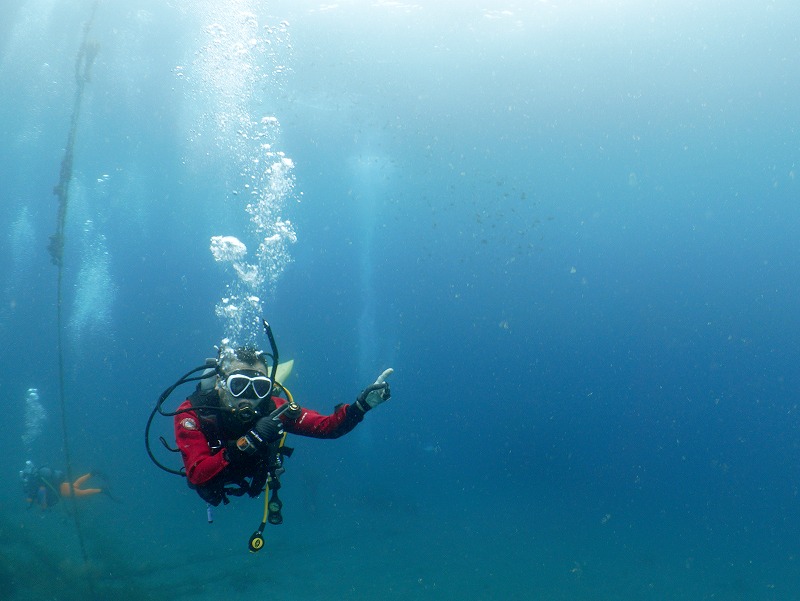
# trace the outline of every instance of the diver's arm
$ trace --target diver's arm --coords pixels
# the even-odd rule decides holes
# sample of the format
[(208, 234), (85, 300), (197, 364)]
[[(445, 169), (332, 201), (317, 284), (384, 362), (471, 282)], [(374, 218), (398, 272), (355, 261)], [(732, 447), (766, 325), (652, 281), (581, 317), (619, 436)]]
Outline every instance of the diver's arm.
[[(177, 445), (181, 453), (185, 468), (188, 481), (193, 485), (202, 485), (218, 475), (229, 463), (222, 452), (212, 454), (208, 442), (199, 425), (199, 420), (193, 410), (176, 414), (174, 420), (175, 434)], [(187, 401), (179, 407), (179, 411), (190, 408), (191, 402)]]
[[(359, 396), (353, 404), (341, 404), (336, 407), (333, 414), (325, 416), (314, 411), (303, 408), (299, 417), (293, 418), (287, 416), (288, 411), (281, 416), (286, 431), (311, 437), (333, 439), (348, 433), (362, 421), (366, 413), (375, 407), (389, 399), (391, 395), (386, 378), (393, 373), (393, 369), (389, 368), (382, 372), (373, 384), (367, 387)], [(276, 407), (280, 407), (287, 401), (273, 396)]]
[[(304, 408), (299, 416), (293, 419), (281, 417), (286, 432), (315, 438), (334, 439), (349, 433), (359, 423), (363, 420), (364, 412), (360, 411), (355, 405), (342, 404), (337, 406), (332, 414), (326, 416), (312, 410)], [(278, 406), (287, 401), (283, 399), (275, 399)]]

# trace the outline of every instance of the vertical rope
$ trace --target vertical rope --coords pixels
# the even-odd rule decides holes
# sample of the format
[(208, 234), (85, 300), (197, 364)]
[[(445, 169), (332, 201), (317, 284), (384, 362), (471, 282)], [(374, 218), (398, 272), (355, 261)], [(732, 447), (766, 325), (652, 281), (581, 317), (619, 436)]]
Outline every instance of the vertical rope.
[[(90, 71), (97, 53), (98, 45), (87, 42), (97, 7), (96, 1), (92, 7), (90, 17), (84, 26), (82, 43), (77, 54), (75, 66), (76, 91), (73, 111), (63, 159), (61, 165), (58, 184), (53, 189), (59, 201), (56, 231), (51, 237), (48, 248), (52, 261), (58, 268), (57, 291), (57, 335), (59, 392), (64, 453), (66, 465), (66, 473), (71, 493), (69, 498), (70, 510), (74, 523), (84, 564), (88, 564), (88, 556), (77, 509), (76, 498), (72, 489), (73, 475), (69, 442), (65, 388), (65, 380), (62, 308), (63, 292), (63, 254), (67, 208), (69, 199), (69, 187), (72, 176), (75, 140), (85, 85), (90, 79)], [(89, 588), (93, 594), (93, 587), (90, 579)]]

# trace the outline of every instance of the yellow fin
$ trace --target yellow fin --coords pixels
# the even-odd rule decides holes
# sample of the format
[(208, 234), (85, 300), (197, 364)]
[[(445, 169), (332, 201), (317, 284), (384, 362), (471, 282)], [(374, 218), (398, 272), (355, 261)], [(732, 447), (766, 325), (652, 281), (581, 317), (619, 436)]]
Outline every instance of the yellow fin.
[(293, 368), (294, 360), (292, 359), (285, 362), (279, 363), (277, 367), (275, 379), (280, 383), (283, 383), (287, 380), (291, 373)]

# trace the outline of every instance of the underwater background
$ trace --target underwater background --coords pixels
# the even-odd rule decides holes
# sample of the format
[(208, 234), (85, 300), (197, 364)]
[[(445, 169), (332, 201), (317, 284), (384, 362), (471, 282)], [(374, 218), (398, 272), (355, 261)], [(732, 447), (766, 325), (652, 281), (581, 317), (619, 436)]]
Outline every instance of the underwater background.
[[(559, 600), (800, 600), (800, 465), (798, 391), (800, 380), (800, 5), (792, 1), (448, 1), (172, 0), (3, 0), (0, 22), (0, 334), (6, 348), (0, 370), (4, 423), (0, 446), (0, 597), (13, 601), (47, 599), (215, 599), (227, 595), (282, 599)], [(392, 398), (339, 441), (289, 437), (296, 450), (283, 477), (284, 525), (265, 529), (265, 549), (250, 555), (246, 543), (262, 518), (262, 499), (236, 498), (207, 524), (205, 505), (183, 480), (153, 466), (144, 448), (144, 426), (161, 391), (210, 356), (223, 336), (267, 347), (257, 316), (270, 320), (282, 359), (296, 361), (286, 385), (301, 405), (326, 413), (355, 396), (389, 366)], [(101, 495), (75, 503), (63, 502), (46, 512), (26, 508), (18, 474), (27, 460), (65, 470), (65, 431), (73, 474), (102, 471), (119, 503)], [(65, 203), (60, 326), (57, 320), (59, 270), (47, 249)], [(172, 420), (157, 416), (151, 437), (154, 453), (175, 468), (180, 464), (157, 440), (171, 437)], [(55, 196), (73, 122), (76, 128), (67, 195)], [(173, 410), (192, 389), (187, 384), (164, 407)], [(63, 414), (58, 362), (64, 364)]]

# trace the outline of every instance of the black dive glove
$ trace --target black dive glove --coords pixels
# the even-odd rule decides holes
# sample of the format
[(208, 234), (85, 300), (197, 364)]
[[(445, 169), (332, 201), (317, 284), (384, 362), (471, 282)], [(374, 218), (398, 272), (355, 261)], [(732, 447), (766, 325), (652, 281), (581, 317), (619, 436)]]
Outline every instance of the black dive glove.
[(393, 373), (393, 369), (389, 368), (380, 374), (374, 383), (366, 388), (359, 396), (354, 404), (365, 413), (378, 405), (389, 399), (391, 395), (388, 382), (385, 381), (387, 377)]
[(284, 435), (283, 425), (279, 419), (268, 417), (262, 417), (256, 423), (254, 427), (237, 441), (237, 448), (242, 451), (250, 454), (257, 453), (262, 454), (268, 452), (270, 444), (279, 440)]

